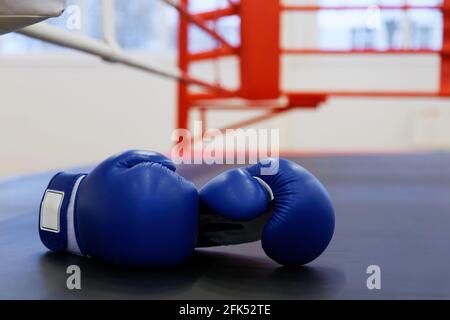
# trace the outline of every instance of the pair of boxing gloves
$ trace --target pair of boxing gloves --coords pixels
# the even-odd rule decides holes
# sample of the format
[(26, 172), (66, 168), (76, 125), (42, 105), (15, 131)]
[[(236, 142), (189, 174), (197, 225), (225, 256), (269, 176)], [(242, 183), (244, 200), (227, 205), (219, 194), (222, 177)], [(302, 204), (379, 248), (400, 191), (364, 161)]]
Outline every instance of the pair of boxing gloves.
[(326, 248), (332, 237), (334, 229), (334, 212), (329, 196), (319, 181), (309, 172), (293, 162), (282, 159), (269, 159), (248, 167), (226, 171), (210, 181), (198, 192), (195, 186), (175, 172), (176, 168), (172, 161), (159, 153), (143, 151), (128, 151), (108, 158), (88, 174), (57, 173), (51, 180), (41, 201), (39, 220), (39, 231), (41, 240), (48, 249), (58, 252), (67, 252), (99, 259), (117, 264), (139, 266), (173, 266), (188, 260), (195, 248), (243, 243), (261, 239), (263, 248), (269, 257), (283, 265), (303, 265), (317, 258)]

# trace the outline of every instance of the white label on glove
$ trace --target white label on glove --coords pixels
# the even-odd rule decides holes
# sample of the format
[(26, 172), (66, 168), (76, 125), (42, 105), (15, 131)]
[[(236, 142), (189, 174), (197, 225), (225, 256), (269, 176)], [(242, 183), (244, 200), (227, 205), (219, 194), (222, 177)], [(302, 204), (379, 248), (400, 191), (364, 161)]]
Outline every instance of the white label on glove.
[(60, 213), (61, 207), (64, 197), (64, 192), (57, 191), (53, 190), (47, 190), (45, 193), (44, 198), (42, 202), (40, 214), (40, 229), (52, 232), (59, 233), (60, 229)]

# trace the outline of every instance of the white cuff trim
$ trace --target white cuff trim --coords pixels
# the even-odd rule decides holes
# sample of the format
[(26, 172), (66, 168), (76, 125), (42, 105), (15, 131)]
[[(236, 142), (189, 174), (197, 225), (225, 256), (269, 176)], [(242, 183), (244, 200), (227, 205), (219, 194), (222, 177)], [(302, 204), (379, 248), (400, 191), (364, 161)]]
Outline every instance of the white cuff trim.
[(79, 255), (83, 255), (79, 247), (76, 237), (74, 222), (74, 217), (75, 201), (79, 186), (81, 182), (86, 176), (80, 176), (77, 180), (72, 191), (68, 208), (67, 213), (67, 251), (71, 253)]

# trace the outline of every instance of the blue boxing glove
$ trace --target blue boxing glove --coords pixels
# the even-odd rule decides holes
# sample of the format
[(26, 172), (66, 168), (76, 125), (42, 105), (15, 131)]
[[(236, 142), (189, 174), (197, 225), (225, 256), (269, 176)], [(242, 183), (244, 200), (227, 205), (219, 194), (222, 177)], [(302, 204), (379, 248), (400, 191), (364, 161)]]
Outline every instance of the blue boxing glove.
[(41, 203), (39, 225), (40, 238), (46, 247), (57, 252), (67, 251), (76, 254), (99, 259), (116, 264), (139, 266), (173, 266), (186, 260), (193, 253), (197, 239), (198, 227), (199, 202), (198, 193), (194, 185), (184, 179), (175, 172), (175, 165), (169, 159), (158, 153), (143, 151), (128, 151), (109, 158), (96, 167), (89, 175), (60, 173), (51, 179)]
[(294, 162), (283, 159), (267, 159), (255, 165), (239, 169), (233, 169), (225, 172), (212, 179), (200, 190), (201, 214), (201, 220), (198, 247), (233, 244), (254, 241), (261, 239), (263, 249), (269, 257), (283, 265), (301, 265), (306, 264), (317, 258), (326, 248), (331, 240), (334, 230), (334, 211), (329, 195), (321, 183), (308, 171)]

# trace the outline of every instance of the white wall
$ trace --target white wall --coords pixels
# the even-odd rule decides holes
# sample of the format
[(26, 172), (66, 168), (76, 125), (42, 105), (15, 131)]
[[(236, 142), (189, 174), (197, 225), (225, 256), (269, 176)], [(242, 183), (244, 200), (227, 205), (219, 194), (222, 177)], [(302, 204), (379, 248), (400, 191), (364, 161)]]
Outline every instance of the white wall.
[[(62, 56), (46, 57), (36, 56), (0, 58), (0, 134), (1, 158), (0, 175), (11, 175), (78, 165), (97, 161), (112, 153), (129, 148), (147, 148), (166, 152), (170, 150), (171, 143), (170, 136), (175, 124), (176, 85), (171, 81), (118, 65), (112, 65), (85, 55), (71, 54)], [(353, 99), (333, 98), (318, 110), (297, 111), (260, 124), (258, 128), (281, 128), (281, 149), (290, 150), (316, 151), (450, 149), (450, 105), (448, 100), (412, 99)], [(336, 58), (320, 59), (287, 59), (283, 62), (288, 66), (283, 81), (285, 87), (291, 89), (300, 88), (341, 89), (356, 88), (432, 90), (437, 87), (437, 60), (432, 58), (397, 58), (393, 59), (367, 57), (339, 62)], [(210, 126), (218, 127), (255, 113), (246, 112), (238, 113), (225, 111), (210, 113)], [(224, 61), (222, 74), (232, 86), (233, 61)], [(194, 74), (199, 73), (205, 75), (208, 68), (206, 64), (193, 69)], [(160, 63), (173, 63), (173, 59), (167, 58)]]
[(0, 160), (0, 175), (11, 175), (78, 165), (97, 161), (113, 153), (129, 148), (142, 148), (166, 151), (170, 145), (170, 135), (174, 126), (175, 112), (175, 84), (170, 81), (118, 65), (107, 64), (98, 59), (83, 55), (57, 57), (0, 57)]

